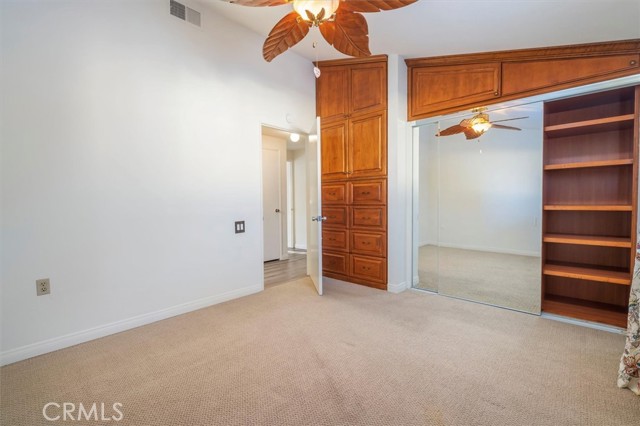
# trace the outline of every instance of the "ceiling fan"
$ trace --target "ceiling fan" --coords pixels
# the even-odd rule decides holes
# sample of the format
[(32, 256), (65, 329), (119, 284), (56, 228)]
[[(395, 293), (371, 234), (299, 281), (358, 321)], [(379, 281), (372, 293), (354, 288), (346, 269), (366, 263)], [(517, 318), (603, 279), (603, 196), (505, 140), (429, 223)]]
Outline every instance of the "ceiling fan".
[(490, 121), (489, 115), (483, 112), (488, 108), (484, 107), (471, 109), (471, 112), (476, 114), (472, 117), (467, 119), (463, 119), (459, 124), (451, 126), (438, 132), (437, 136), (448, 136), (461, 133), (464, 133), (467, 140), (475, 139), (478, 138), (491, 128), (521, 131), (520, 128), (498, 124), (495, 123), (529, 118), (527, 116), (500, 120)]
[(294, 10), (283, 17), (272, 29), (263, 46), (263, 57), (269, 63), (276, 57), (303, 39), (312, 27), (319, 27), (321, 33), (327, 42), (339, 51), (349, 56), (360, 57), (370, 56), (367, 22), (361, 12), (376, 12), (395, 9), (414, 3), (418, 0), (265, 0), (224, 0), (232, 3), (247, 6), (259, 7), (292, 4)]

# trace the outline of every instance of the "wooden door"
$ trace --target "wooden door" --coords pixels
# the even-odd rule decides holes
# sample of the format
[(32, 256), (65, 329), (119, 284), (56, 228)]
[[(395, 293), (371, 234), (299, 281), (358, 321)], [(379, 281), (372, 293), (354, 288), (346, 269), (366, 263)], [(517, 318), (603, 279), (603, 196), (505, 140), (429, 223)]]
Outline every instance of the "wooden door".
[(350, 120), (348, 144), (348, 172), (350, 178), (380, 176), (386, 176), (387, 170), (387, 164), (386, 111), (380, 111), (374, 113), (366, 114)]
[(322, 132), (322, 137), (321, 156), (322, 160), (321, 164), (322, 176), (323, 181), (339, 179), (344, 179), (347, 175), (348, 129), (347, 120), (340, 120), (329, 124), (323, 125)]

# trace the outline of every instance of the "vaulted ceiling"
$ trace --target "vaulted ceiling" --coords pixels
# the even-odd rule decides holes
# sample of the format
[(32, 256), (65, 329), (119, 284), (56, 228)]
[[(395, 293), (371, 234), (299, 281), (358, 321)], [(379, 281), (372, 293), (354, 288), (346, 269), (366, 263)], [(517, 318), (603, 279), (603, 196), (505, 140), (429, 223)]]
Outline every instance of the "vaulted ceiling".
[[(372, 54), (396, 54), (408, 58), (574, 44), (640, 38), (640, 0), (420, 0), (415, 4), (396, 10), (366, 14), (369, 27), (370, 46)], [(289, 5), (273, 7), (248, 7), (231, 4), (222, 0), (204, 0), (218, 13), (266, 38), (272, 27), (293, 8)], [(337, 59), (346, 57), (335, 50), (324, 41), (317, 28), (313, 28), (309, 35), (291, 50), (311, 60)], [(313, 41), (317, 41), (317, 48), (313, 48)]]

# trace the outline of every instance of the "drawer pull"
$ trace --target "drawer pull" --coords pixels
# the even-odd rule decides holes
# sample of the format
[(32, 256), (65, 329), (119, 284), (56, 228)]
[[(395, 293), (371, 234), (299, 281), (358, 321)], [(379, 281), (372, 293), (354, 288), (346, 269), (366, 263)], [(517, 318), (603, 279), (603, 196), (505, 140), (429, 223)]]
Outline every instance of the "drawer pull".
[(362, 194), (365, 195), (370, 195), (370, 191), (363, 191)]
[(361, 244), (366, 245), (368, 245), (366, 246), (370, 245), (370, 242), (364, 242)]

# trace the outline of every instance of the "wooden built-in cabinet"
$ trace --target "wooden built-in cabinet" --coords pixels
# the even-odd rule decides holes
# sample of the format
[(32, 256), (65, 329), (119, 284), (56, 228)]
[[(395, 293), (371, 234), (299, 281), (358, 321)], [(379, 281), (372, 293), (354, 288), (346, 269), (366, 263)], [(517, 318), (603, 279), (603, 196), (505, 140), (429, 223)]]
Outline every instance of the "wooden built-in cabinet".
[(415, 120), (534, 95), (640, 73), (640, 40), (621, 41), (541, 48), (410, 59), (406, 60), (408, 68), (408, 120)]
[(377, 56), (361, 60), (326, 61), (320, 63), (321, 75), (317, 82), (317, 113), (321, 117), (322, 157), (321, 167), (323, 215), (327, 218), (323, 225), (322, 239), (323, 249), (323, 274), (329, 277), (382, 289), (387, 288), (387, 56)]
[(543, 260), (542, 311), (622, 327), (626, 322), (636, 243), (639, 115), (640, 111), (640, 86), (617, 89), (545, 103), (544, 121), (543, 234)]

